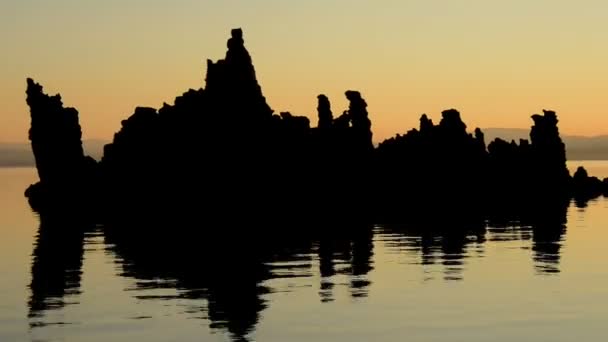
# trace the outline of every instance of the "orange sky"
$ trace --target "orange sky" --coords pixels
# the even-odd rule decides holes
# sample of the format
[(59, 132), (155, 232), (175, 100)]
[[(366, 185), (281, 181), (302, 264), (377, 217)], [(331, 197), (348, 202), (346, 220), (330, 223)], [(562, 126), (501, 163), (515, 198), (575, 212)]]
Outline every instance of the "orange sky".
[(608, 2), (596, 0), (521, 0), (499, 1), (477, 0), (389, 0), (379, 1), (347, 0), (311, 0), (304, 2), (272, 0), (247, 1), (241, 0), (106, 0), (93, 3), (73, 0), (14, 0), (0, 4), (0, 42), (3, 46), (0, 67), (0, 142), (26, 141), (29, 124), (28, 108), (25, 103), (25, 77), (32, 77), (52, 93), (61, 93), (65, 104), (78, 108), (85, 138), (110, 139), (121, 123), (138, 105), (158, 107), (190, 88), (203, 86), (205, 59), (223, 58), (231, 27), (242, 27), (265, 95), (274, 110), (310, 116), (316, 124), (316, 97), (320, 92), (329, 95), (335, 114), (348, 107), (343, 95), (346, 89), (360, 90), (368, 103), (376, 141), (417, 126), (419, 115), (426, 112), (437, 122), (442, 109), (459, 108), (468, 127), (530, 127), (532, 114), (548, 108), (557, 111), (562, 133), (584, 135), (608, 134), (608, 96)]

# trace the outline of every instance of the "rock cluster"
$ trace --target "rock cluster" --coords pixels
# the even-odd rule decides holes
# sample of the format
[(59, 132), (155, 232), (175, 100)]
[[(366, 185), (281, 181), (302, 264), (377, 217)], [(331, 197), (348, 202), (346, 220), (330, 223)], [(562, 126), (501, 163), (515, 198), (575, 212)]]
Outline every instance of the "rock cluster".
[[(483, 132), (477, 129), (470, 134), (457, 109), (444, 110), (438, 125), (426, 115), (421, 115), (419, 128), (386, 140), (374, 149), (370, 119), (366, 102), (358, 91), (350, 90), (344, 92), (350, 107), (335, 118), (326, 95), (318, 95), (318, 125), (312, 128), (308, 118), (287, 112), (275, 113), (267, 103), (257, 79), (251, 56), (245, 47), (242, 30), (233, 29), (225, 57), (217, 62), (208, 61), (204, 89), (191, 89), (159, 109), (137, 107), (105, 149), (100, 165), (83, 155), (77, 110), (63, 107), (59, 96), (50, 97), (42, 93), (42, 87), (28, 79), (27, 101), (32, 113), (31, 139), (41, 182), (27, 190), (28, 197), (41, 203), (64, 194), (77, 198), (87, 195), (98, 199), (102, 218), (136, 217), (150, 213), (189, 211), (216, 218), (258, 218), (313, 219), (317, 217), (343, 217), (431, 211), (438, 206), (453, 213), (477, 212), (508, 203), (520, 203), (523, 208), (544, 199), (568, 200), (572, 196), (588, 199), (603, 192), (606, 184), (581, 171), (570, 177), (566, 164), (565, 147), (559, 135), (557, 115), (551, 111), (534, 115), (530, 139), (515, 143), (497, 139), (486, 146)], [(56, 188), (52, 196), (39, 196), (43, 188)], [(59, 189), (72, 189), (78, 193), (64, 192)], [(91, 182), (97, 186), (91, 195)]]

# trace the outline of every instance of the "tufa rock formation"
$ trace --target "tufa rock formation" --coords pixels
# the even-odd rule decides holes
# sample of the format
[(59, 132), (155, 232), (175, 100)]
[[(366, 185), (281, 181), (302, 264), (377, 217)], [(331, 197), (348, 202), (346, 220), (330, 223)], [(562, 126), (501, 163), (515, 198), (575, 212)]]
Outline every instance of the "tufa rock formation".
[(322, 95), (318, 95), (318, 108), (317, 106), (318, 114), (318, 128), (324, 130), (331, 128), (333, 121), (333, 116), (329, 99), (325, 95), (321, 94)]
[(497, 139), (486, 146), (484, 134), (479, 128), (470, 133), (456, 109), (444, 110), (438, 125), (425, 114), (421, 116), (419, 128), (386, 140), (374, 149), (367, 103), (358, 91), (345, 91), (350, 107), (335, 118), (326, 95), (317, 96), (318, 126), (311, 127), (309, 119), (286, 112), (275, 113), (267, 103), (257, 79), (251, 56), (245, 47), (242, 30), (234, 29), (228, 42), (225, 57), (217, 62), (208, 61), (205, 88), (191, 89), (159, 109), (137, 107), (106, 147), (99, 167), (82, 153), (81, 133), (76, 110), (63, 107), (59, 96), (50, 97), (42, 93), (42, 87), (28, 79), (28, 102), (32, 115), (31, 140), (41, 181), (26, 192), (35, 208), (48, 203), (73, 204), (86, 195), (99, 201), (96, 207), (100, 220), (149, 219), (173, 222), (176, 213), (200, 216), (208, 219), (294, 221), (339, 218), (363, 220), (397, 220), (403, 212), (431, 218), (438, 209), (448, 216), (469, 216), (474, 221), (498, 207), (524, 211), (546, 201), (561, 204), (575, 194), (581, 198), (589, 198), (606, 191), (608, 182), (598, 182), (581, 171), (571, 178), (566, 167), (565, 147), (559, 135), (557, 117), (553, 111), (532, 115), (531, 141), (509, 142)]
[(51, 96), (44, 94), (42, 86), (27, 78), (27, 103), (30, 108), (31, 124), (29, 135), (40, 181), (27, 189), (25, 194), (33, 208), (39, 211), (45, 211), (58, 210), (61, 203), (60, 198), (73, 204), (77, 203), (90, 194), (96, 170), (96, 161), (90, 157), (84, 155), (81, 138), (82, 134), (77, 110), (73, 108), (64, 108), (60, 95)]

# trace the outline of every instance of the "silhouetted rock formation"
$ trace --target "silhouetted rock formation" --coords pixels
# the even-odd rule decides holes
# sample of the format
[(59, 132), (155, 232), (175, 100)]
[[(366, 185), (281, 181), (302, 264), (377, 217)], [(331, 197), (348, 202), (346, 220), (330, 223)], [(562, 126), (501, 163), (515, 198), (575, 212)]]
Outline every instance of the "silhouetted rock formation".
[(31, 127), (29, 131), (29, 135), (40, 181), (27, 189), (26, 194), (33, 208), (42, 211), (58, 210), (62, 207), (69, 210), (82, 199), (94, 191), (92, 187), (94, 174), (96, 170), (96, 160), (84, 156), (81, 138), (81, 130), (76, 109), (72, 108), (64, 108), (60, 95), (50, 96), (43, 93), (43, 88), (32, 80), (27, 78), (27, 103), (30, 107), (31, 119)]
[(80, 294), (80, 290), (84, 250), (84, 232), (91, 227), (68, 220), (55, 221), (44, 218), (41, 220), (32, 257), (30, 292), (29, 302), (28, 300), (30, 324), (33, 327), (41, 325), (41, 319), (48, 311), (62, 308), (67, 305), (78, 302), (73, 297)]
[[(415, 211), (436, 209), (439, 202), (444, 203), (440, 207), (455, 211), (462, 211), (460, 205), (476, 208), (482, 200), (482, 191), (486, 184), (486, 154), (483, 134), (477, 129), (475, 136), (468, 133), (458, 111), (451, 109), (442, 112), (442, 119), (437, 126), (425, 115), (421, 116), (419, 130), (413, 129), (406, 134), (387, 139), (378, 146), (376, 159), (380, 171), (378, 189), (381, 198), (388, 200), (382, 203), (380, 210), (385, 210), (389, 213), (408, 211), (404, 207), (413, 207)], [(399, 197), (400, 201), (395, 201), (391, 199)]]
[(318, 128), (321, 130), (325, 130), (331, 128), (333, 123), (333, 115), (331, 110), (330, 102), (326, 95), (320, 94), (322, 95), (318, 95), (318, 108), (317, 106), (318, 114)]
[(566, 164), (566, 155), (565, 146), (560, 138), (557, 125), (558, 121), (554, 111), (543, 110), (544, 115), (536, 114), (532, 116), (534, 122), (530, 134), (531, 142), (530, 146), (532, 155), (530, 172), (537, 188), (533, 193), (548, 194), (563, 197), (568, 196), (570, 176)]
[[(318, 126), (312, 127), (308, 118), (285, 112), (275, 114), (265, 100), (240, 29), (233, 30), (224, 59), (208, 63), (205, 88), (191, 89), (159, 109), (137, 107), (106, 147), (99, 165), (83, 154), (77, 110), (63, 107), (59, 96), (48, 97), (39, 85), (28, 79), (28, 102), (32, 115), (31, 141), (41, 181), (25, 191), (33, 208), (41, 213), (41, 225), (32, 268), (30, 316), (34, 319), (45, 311), (64, 304), (64, 296), (79, 290), (83, 235), (79, 227), (49, 224), (47, 218), (64, 214), (90, 214), (89, 205), (95, 209), (94, 221), (102, 221), (108, 245), (120, 256), (123, 276), (137, 278), (137, 286), (160, 279), (179, 290), (177, 298), (205, 299), (211, 328), (227, 330), (236, 342), (246, 340), (268, 304), (263, 295), (273, 290), (266, 281), (275, 278), (309, 276), (313, 255), (318, 255), (321, 301), (332, 301), (334, 288), (346, 284), (353, 299), (368, 295), (374, 243), (371, 221), (384, 223), (420, 254), (422, 264), (442, 264), (446, 280), (462, 280), (467, 248), (482, 245), (489, 226), (525, 226), (519, 237), (530, 240), (536, 269), (542, 273), (558, 273), (568, 202), (574, 196), (579, 206), (602, 193), (608, 194), (608, 179), (600, 181), (581, 168), (570, 178), (554, 111), (534, 115), (530, 141), (508, 142), (497, 138), (486, 146), (484, 133), (477, 128), (470, 134), (457, 109), (444, 110), (437, 125), (424, 113), (418, 128), (386, 140), (374, 149), (367, 103), (358, 91), (345, 91), (350, 107), (336, 118), (326, 95), (318, 95)], [(302, 260), (297, 269), (281, 270), (280, 262)], [(336, 273), (348, 276), (348, 282), (334, 283)]]
[(508, 205), (512, 207), (543, 206), (545, 202), (567, 202), (573, 194), (572, 182), (566, 164), (565, 147), (559, 135), (557, 124), (558, 120), (555, 112), (544, 110), (544, 115), (536, 114), (532, 116), (534, 123), (531, 129), (530, 141), (521, 139), (518, 145), (514, 140), (509, 143), (497, 137), (488, 147), (489, 165), (489, 173), (494, 179), (490, 184), (490, 191), (499, 206)]
[(590, 177), (584, 167), (578, 167), (572, 178), (572, 182), (573, 196), (578, 206), (585, 207), (587, 201), (606, 193), (607, 189), (605, 183), (596, 177)]
[[(305, 220), (332, 217), (395, 220), (403, 213), (415, 213), (423, 217), (438, 209), (473, 221), (497, 208), (522, 209), (546, 201), (568, 201), (571, 196), (586, 200), (608, 190), (602, 182), (582, 174), (572, 180), (566, 167), (565, 147), (559, 135), (557, 115), (552, 111), (534, 115), (529, 142), (523, 139), (519, 144), (496, 139), (487, 146), (483, 132), (477, 128), (470, 134), (457, 109), (444, 110), (438, 125), (422, 114), (419, 128), (386, 140), (375, 149), (372, 143), (372, 130), (366, 102), (358, 91), (350, 90), (344, 92), (350, 107), (335, 119), (326, 95), (318, 95), (318, 127), (311, 127), (308, 118), (285, 112), (275, 113), (267, 103), (257, 79), (251, 56), (245, 47), (242, 30), (234, 28), (228, 41), (225, 58), (216, 62), (208, 61), (205, 87), (197, 90), (191, 89), (159, 109), (137, 107), (133, 115), (123, 122), (112, 143), (107, 145), (98, 170), (92, 160), (83, 156), (76, 109), (63, 108), (60, 98), (43, 95), (41, 86), (28, 79), (28, 101), (32, 114), (31, 138), (41, 182), (26, 191), (34, 208), (41, 207), (55, 197), (72, 198), (76, 203), (83, 192), (101, 201), (101, 218), (121, 220), (149, 215), (171, 217), (174, 211), (194, 211), (213, 219), (241, 218), (282, 221)], [(90, 189), (93, 177), (99, 189)]]
[(369, 152), (373, 149), (372, 139), (371, 122), (368, 117), (367, 104), (358, 91), (348, 90), (345, 94), (350, 103), (348, 112), (345, 114), (349, 116), (352, 130), (354, 148), (362, 153)]
[[(154, 209), (165, 210), (170, 206), (191, 208), (214, 216), (231, 216), (230, 212), (235, 210), (248, 217), (303, 218), (316, 214), (307, 210), (311, 198), (316, 198), (323, 193), (328, 193), (327, 201), (321, 207), (327, 209), (331, 204), (339, 206), (338, 212), (358, 211), (365, 208), (365, 201), (360, 200), (361, 195), (370, 192), (367, 179), (373, 150), (371, 126), (365, 102), (358, 91), (347, 91), (345, 95), (350, 102), (350, 108), (339, 118), (334, 120), (327, 97), (319, 95), (319, 127), (312, 129), (308, 118), (285, 112), (275, 115), (267, 104), (257, 80), (251, 58), (244, 46), (241, 29), (232, 30), (225, 59), (214, 63), (209, 60), (205, 89), (187, 91), (171, 105), (166, 104), (157, 112), (153, 109), (137, 108), (134, 114), (126, 120), (112, 143), (107, 146), (101, 163), (107, 209), (112, 215), (122, 216)], [(339, 174), (339, 178), (327, 177), (328, 173)], [(328, 210), (320, 209), (319, 216), (327, 214)], [(194, 195), (199, 200), (194, 203), (189, 199)]]
[(272, 110), (267, 104), (257, 80), (251, 57), (245, 47), (241, 29), (233, 29), (227, 44), (228, 50), (224, 59), (214, 63), (210, 60), (207, 61), (207, 72), (205, 89), (209, 99), (213, 104), (214, 109), (219, 109), (226, 114), (236, 115), (242, 123), (256, 122), (256, 120), (267, 119), (271, 116)]

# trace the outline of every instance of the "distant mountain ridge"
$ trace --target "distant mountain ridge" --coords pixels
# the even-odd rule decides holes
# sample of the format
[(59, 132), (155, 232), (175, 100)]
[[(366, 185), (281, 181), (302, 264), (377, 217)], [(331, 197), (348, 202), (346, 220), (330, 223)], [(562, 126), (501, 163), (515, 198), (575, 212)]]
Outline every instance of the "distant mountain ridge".
[[(566, 154), (568, 160), (608, 160), (608, 135), (588, 136), (562, 135), (562, 139), (566, 146)], [(498, 137), (507, 141), (515, 140), (517, 143), (521, 139), (529, 139), (529, 129), (509, 128), (483, 128), (486, 144)]]
[[(34, 156), (33, 155), (31, 145), (28, 143), (6, 143), (0, 142), (0, 167), (16, 167), (35, 166)], [(103, 154), (103, 146), (108, 143), (108, 141), (97, 139), (90, 139), (88, 140), (84, 140), (83, 143), (85, 154), (89, 155), (95, 159), (100, 160)]]

